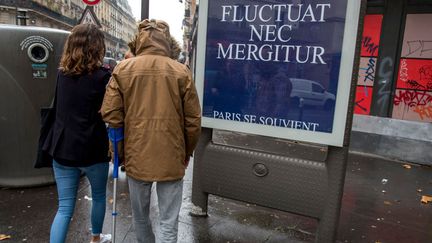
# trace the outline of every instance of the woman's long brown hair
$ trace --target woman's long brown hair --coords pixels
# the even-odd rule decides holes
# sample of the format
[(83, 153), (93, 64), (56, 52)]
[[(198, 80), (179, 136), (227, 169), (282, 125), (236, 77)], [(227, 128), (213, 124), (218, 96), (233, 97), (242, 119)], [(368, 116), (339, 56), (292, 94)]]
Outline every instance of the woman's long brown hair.
[(65, 44), (61, 60), (59, 69), (68, 75), (79, 75), (85, 73), (90, 73), (102, 66), (105, 51), (104, 34), (96, 25), (90, 24), (81, 24), (76, 26), (72, 29), (71, 34), (68, 38)]

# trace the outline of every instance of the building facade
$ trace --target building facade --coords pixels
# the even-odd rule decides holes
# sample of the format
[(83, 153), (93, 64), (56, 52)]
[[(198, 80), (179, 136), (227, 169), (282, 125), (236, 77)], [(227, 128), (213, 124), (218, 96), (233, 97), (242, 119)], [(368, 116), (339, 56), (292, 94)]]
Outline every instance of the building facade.
[[(353, 151), (373, 154), (396, 160), (432, 165), (432, 113), (432, 0), (368, 0), (366, 14), (362, 24), (363, 28), (360, 63), (356, 92), (355, 106), (350, 148)], [(198, 4), (196, 0), (187, 1), (187, 7), (195, 10), (186, 10), (185, 47), (189, 52), (192, 70), (196, 52), (196, 29), (199, 24), (197, 18)]]
[(364, 20), (359, 73), (356, 92), (355, 113), (351, 143), (352, 150), (367, 152), (399, 160), (432, 165), (432, 153), (429, 149), (432, 145), (432, 15), (432, 1), (424, 0), (369, 0), (366, 15)]
[[(67, 30), (71, 30), (79, 21), (86, 7), (82, 0), (0, 0), (0, 24), (18, 24), (31, 26), (46, 27)], [(127, 50), (127, 43), (132, 40), (137, 28), (136, 22), (132, 15), (131, 8), (126, 0), (103, 0), (93, 8), (94, 12), (100, 23), (105, 34), (106, 39), (107, 55), (113, 57), (120, 59)]]
[(182, 55), (183, 55), (185, 59), (185, 63), (186, 63), (190, 65), (191, 54), (192, 55), (195, 43), (193, 41), (194, 32), (197, 28), (196, 29), (198, 15), (196, 12), (198, 8), (197, 5), (197, 1), (195, 0), (186, 0), (185, 3), (185, 13), (182, 25), (183, 29), (183, 51)]
[[(106, 33), (108, 33), (109, 44), (107, 48), (114, 56), (119, 53), (124, 53), (127, 49), (127, 43), (131, 41), (136, 33), (137, 29), (137, 24), (134, 18), (133, 19), (131, 8), (126, 0), (103, 0), (94, 7), (94, 11), (100, 22), (102, 26), (102, 30)], [(116, 58), (120, 58), (117, 55)]]

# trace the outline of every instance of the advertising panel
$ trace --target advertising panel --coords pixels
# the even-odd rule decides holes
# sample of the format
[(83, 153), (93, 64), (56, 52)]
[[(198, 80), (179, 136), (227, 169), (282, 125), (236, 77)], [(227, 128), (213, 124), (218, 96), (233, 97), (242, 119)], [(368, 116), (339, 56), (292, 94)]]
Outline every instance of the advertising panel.
[(214, 0), (200, 2), (197, 68), (196, 80), (203, 109), (203, 126), (214, 128), (330, 145), (342, 146), (345, 128), (359, 15), (360, 2), (352, 0), (348, 1), (329, 0), (319, 1), (261, 1)]

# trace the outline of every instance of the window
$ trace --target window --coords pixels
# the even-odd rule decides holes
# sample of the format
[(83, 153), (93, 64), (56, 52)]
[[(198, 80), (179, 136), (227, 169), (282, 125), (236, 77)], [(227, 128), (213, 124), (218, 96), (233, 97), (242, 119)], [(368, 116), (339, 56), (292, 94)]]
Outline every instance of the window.
[(324, 88), (321, 86), (317, 84), (314, 84), (313, 82), (312, 87), (312, 91), (318, 93), (322, 93), (324, 92)]
[(406, 20), (405, 30), (403, 39), (401, 56), (395, 93), (393, 103), (393, 110), (392, 117), (399, 119), (426, 122), (432, 122), (432, 25), (432, 14), (408, 14)]
[(382, 23), (383, 15), (379, 14), (369, 14), (365, 16), (364, 22), (362, 42), (361, 51), (361, 55), (358, 79), (357, 84), (355, 106), (354, 114), (369, 115), (372, 98), (372, 90), (374, 85), (375, 75), (379, 46), (380, 42), (381, 28)]

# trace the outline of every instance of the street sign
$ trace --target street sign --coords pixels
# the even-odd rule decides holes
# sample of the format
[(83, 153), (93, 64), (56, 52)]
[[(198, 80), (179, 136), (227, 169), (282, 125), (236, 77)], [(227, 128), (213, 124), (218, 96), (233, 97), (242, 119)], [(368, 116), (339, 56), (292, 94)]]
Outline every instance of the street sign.
[(336, 146), (343, 146), (356, 41), (360, 1), (333, 1), (329, 0), (305, 4), (298, 1), (284, 4), (255, 0), (246, 2), (239, 0), (213, 0), (200, 2), (197, 67), (197, 86), (203, 109), (203, 126), (213, 128)]
[(99, 0), (84, 0), (82, 1), (88, 5), (95, 5), (99, 3), (101, 1)]
[(96, 15), (93, 10), (93, 7), (91, 6), (87, 6), (84, 11), (80, 20), (79, 19), (79, 24), (93, 24), (99, 27), (100, 28), (102, 27)]

